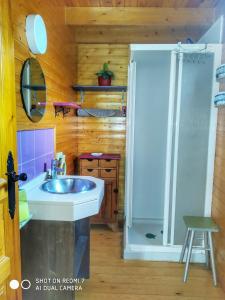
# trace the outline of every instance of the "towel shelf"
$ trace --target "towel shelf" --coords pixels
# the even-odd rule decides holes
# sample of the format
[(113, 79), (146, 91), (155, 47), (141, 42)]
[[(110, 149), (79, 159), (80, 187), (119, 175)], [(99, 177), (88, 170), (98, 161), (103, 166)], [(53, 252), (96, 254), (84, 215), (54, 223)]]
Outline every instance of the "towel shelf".
[(78, 103), (70, 102), (54, 102), (53, 105), (55, 109), (55, 117), (59, 115), (61, 111), (63, 115), (63, 117), (68, 113), (69, 113), (71, 109), (72, 109), (76, 110), (80, 108), (80, 105), (76, 104)]
[(126, 115), (123, 111), (116, 109), (82, 109), (82, 108), (77, 110), (77, 116), (82, 117), (98, 117), (96, 118), (105, 117), (105, 118), (112, 117), (125, 117)]

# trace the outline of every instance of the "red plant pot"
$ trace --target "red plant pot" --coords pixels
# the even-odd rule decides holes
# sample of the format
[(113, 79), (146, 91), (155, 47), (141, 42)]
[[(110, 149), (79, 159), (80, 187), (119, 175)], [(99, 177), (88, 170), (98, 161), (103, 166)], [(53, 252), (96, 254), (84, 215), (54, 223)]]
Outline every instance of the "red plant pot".
[(98, 77), (98, 82), (99, 86), (111, 86), (111, 78), (105, 79), (102, 77)]

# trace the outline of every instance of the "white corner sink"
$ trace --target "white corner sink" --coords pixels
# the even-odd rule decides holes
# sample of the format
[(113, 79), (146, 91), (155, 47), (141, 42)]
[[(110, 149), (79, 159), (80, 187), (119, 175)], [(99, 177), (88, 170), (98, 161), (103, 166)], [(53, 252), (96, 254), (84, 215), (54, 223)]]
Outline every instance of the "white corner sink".
[(67, 221), (74, 221), (94, 215), (99, 212), (104, 194), (104, 180), (88, 176), (60, 176), (55, 180), (44, 181), (45, 175), (44, 173), (21, 187), (26, 190), (30, 212), (33, 216), (32, 219), (37, 220)]

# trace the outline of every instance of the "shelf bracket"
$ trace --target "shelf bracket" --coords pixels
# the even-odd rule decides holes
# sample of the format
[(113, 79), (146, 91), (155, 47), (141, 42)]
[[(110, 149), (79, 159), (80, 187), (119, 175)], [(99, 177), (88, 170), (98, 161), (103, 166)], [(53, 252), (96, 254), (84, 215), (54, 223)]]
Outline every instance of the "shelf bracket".
[(83, 90), (80, 90), (80, 101), (83, 105), (84, 101), (85, 93)]
[(63, 115), (63, 119), (64, 117), (64, 116), (70, 112), (70, 108), (59, 106), (55, 106), (55, 117), (59, 116), (61, 111)]
[(122, 94), (122, 105), (124, 105), (125, 93), (123, 89)]

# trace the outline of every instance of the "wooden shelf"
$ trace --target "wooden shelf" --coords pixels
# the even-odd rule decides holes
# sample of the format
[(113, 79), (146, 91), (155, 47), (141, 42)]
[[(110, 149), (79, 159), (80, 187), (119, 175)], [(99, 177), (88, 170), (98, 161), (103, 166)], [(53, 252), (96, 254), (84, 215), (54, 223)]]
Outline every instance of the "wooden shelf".
[(83, 103), (84, 101), (84, 93), (85, 91), (102, 92), (100, 91), (109, 92), (122, 92), (122, 103), (124, 100), (124, 94), (127, 90), (127, 86), (107, 86), (89, 85), (73, 85), (72, 88), (76, 91), (80, 92), (80, 102)]
[(46, 86), (40, 85), (24, 85), (21, 87), (28, 89), (38, 91), (38, 90), (43, 91), (47, 90), (46, 89)]
[(69, 113), (71, 109), (78, 110), (76, 109), (80, 108), (80, 105), (76, 104), (78, 103), (71, 102), (54, 102), (53, 105), (55, 109), (55, 117), (59, 115), (61, 111), (63, 115), (63, 117), (68, 113)]
[(99, 91), (118, 92), (126, 92), (127, 90), (127, 86), (103, 86), (87, 85), (74, 85), (72, 86), (75, 91), (94, 91), (99, 92)]

